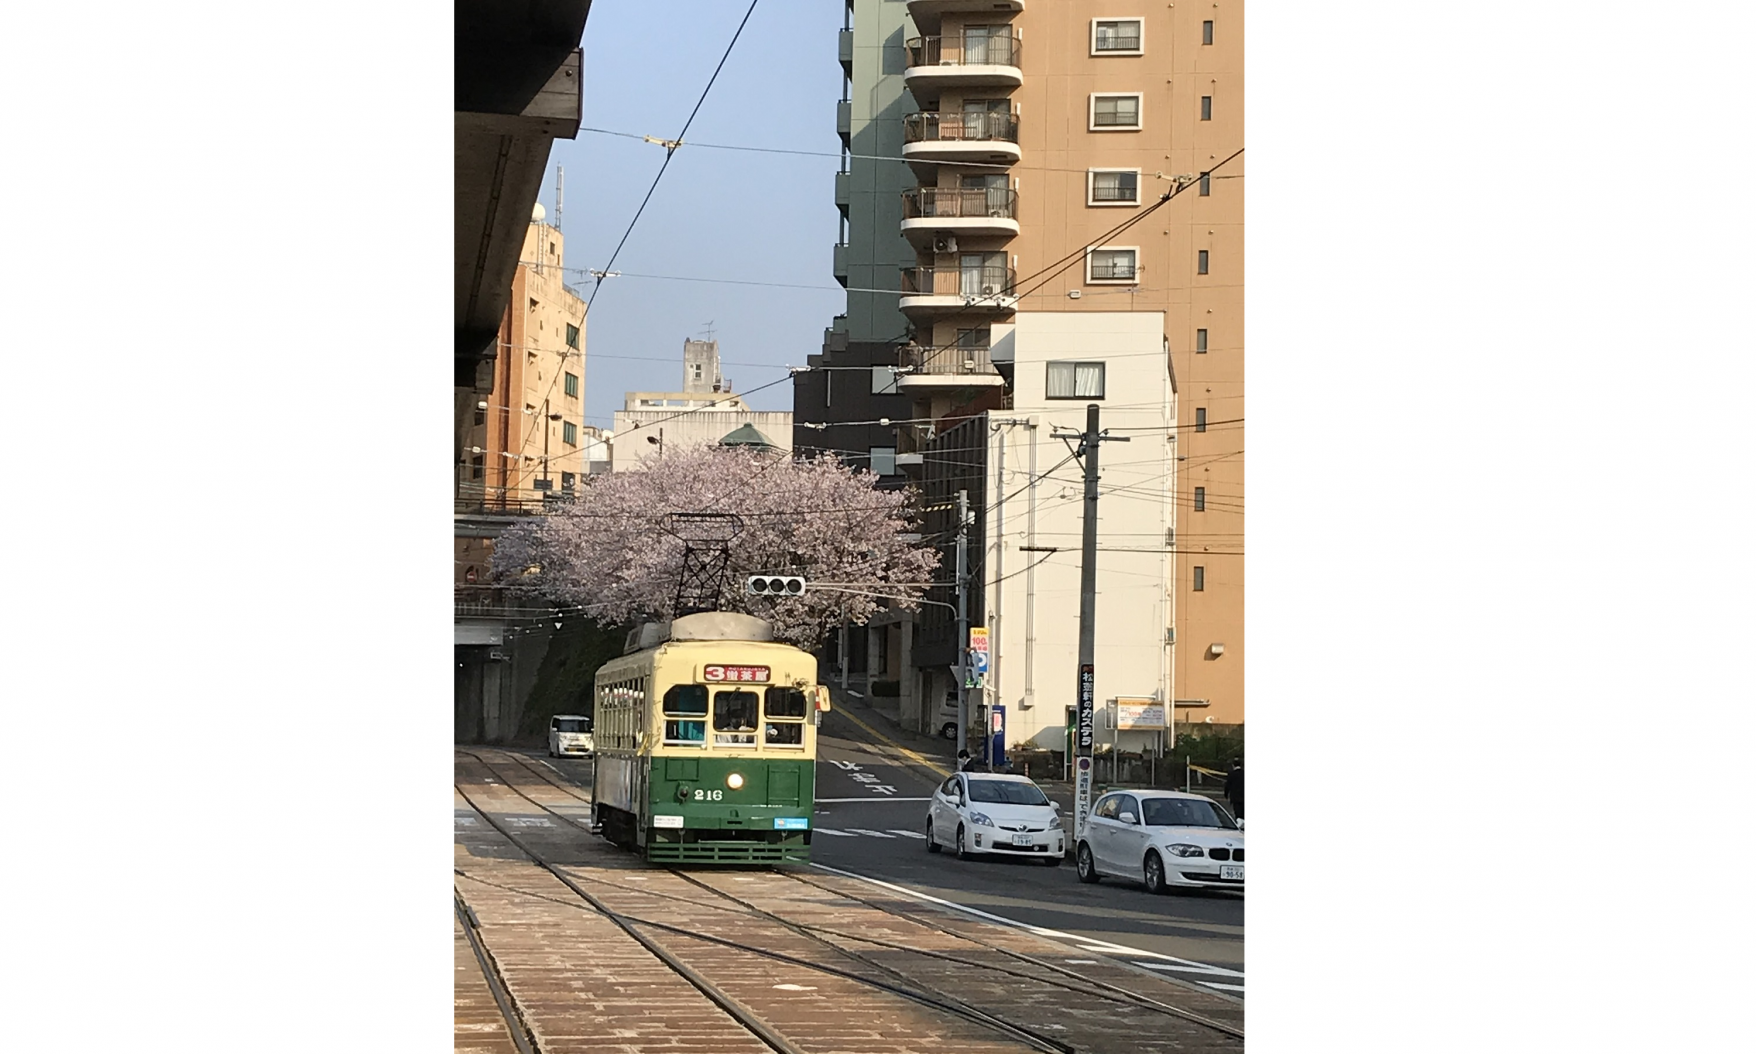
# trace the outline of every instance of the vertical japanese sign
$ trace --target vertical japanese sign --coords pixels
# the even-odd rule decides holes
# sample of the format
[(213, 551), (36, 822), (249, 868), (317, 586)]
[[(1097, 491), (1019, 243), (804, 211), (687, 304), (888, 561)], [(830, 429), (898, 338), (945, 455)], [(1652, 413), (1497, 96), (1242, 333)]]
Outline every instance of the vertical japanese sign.
[(972, 686), (985, 688), (986, 676), (990, 668), (990, 635), (987, 627), (973, 626), (969, 630), (969, 668), (972, 675)]
[(1094, 695), (1095, 677), (1093, 664), (1081, 664), (1079, 674), (1075, 737), (1075, 751), (1077, 758), (1075, 769), (1075, 838), (1083, 836), (1091, 803), (1092, 758), (1094, 746)]

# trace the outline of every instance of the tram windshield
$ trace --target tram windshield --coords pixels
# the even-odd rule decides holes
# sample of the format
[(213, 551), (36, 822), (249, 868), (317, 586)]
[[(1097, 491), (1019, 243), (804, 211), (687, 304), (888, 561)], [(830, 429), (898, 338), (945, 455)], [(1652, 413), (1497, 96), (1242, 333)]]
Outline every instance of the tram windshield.
[(717, 692), (714, 697), (713, 720), (716, 744), (754, 744), (758, 715), (757, 711), (758, 697), (754, 691), (731, 690)]
[(662, 705), (665, 718), (665, 742), (679, 744), (700, 744), (705, 742), (705, 720), (708, 710), (708, 694), (705, 685), (679, 684), (668, 689), (663, 698)]

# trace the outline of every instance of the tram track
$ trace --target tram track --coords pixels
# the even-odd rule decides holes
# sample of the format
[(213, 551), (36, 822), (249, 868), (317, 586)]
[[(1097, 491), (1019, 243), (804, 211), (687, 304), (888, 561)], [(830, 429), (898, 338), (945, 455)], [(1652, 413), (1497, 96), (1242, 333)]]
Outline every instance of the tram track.
[[(700, 877), (671, 868), (651, 872), (667, 874), (722, 901), (719, 909), (774, 925), (839, 959), (893, 979), (889, 982), (826, 963), (691, 930), (609, 909), (579, 886), (580, 881), (628, 893), (627, 884), (586, 876), (562, 874), (498, 824), (494, 826), (595, 908), (617, 918), (618, 924), (644, 926), (825, 973), (894, 994), (974, 1023), (1045, 1052), (1075, 1049), (1064, 1041), (949, 995), (947, 987), (967, 987), (970, 968), (1102, 1002), (1116, 1009), (1131, 1007), (1239, 1041), (1244, 1037), (1242, 1029), (1015, 950), (940, 926), (920, 917), (786, 871), (768, 868), (760, 870), (842, 901), (856, 903), (888, 919), (900, 919), (933, 935), (947, 935), (1007, 960), (995, 962), (818, 925), (783, 916)], [(589, 826), (548, 806), (506, 778), (506, 772), (477, 752), (458, 751), (473, 758), (507, 790), (574, 829), (589, 831)], [(518, 768), (554, 790), (580, 801), (589, 800), (537, 769), (518, 754), (507, 752)], [(696, 912), (716, 905), (699, 899), (642, 887), (639, 895), (677, 902)], [(877, 955), (846, 947), (850, 942), (905, 955), (911, 960), (907, 969), (880, 961)], [(924, 979), (920, 973), (944, 972), (957, 967), (956, 975)]]

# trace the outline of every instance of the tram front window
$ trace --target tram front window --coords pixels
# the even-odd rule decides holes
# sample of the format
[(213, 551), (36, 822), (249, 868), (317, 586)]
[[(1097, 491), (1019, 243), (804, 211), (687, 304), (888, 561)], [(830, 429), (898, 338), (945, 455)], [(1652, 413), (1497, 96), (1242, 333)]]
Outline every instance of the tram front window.
[(664, 740), (668, 744), (699, 745), (705, 743), (705, 720), (708, 710), (708, 694), (705, 685), (675, 685), (668, 689), (663, 699), (663, 712), (666, 719)]
[(753, 691), (718, 691), (714, 697), (713, 725), (715, 732), (715, 743), (721, 745), (754, 745), (758, 715), (757, 711), (758, 697)]
[(803, 719), (807, 712), (805, 693), (797, 688), (783, 687), (771, 687), (765, 690), (764, 708), (766, 719), (764, 738), (767, 744), (777, 746), (803, 746)]

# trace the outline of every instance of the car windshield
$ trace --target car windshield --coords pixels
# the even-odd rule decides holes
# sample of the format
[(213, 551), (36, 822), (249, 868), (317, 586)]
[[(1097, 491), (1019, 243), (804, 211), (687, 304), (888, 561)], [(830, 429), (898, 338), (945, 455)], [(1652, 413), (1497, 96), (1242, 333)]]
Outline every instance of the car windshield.
[(589, 733), (591, 729), (590, 721), (586, 719), (556, 719), (555, 724), (555, 731), (563, 733)]
[(1203, 800), (1164, 798), (1147, 798), (1142, 801), (1145, 825), (1153, 826), (1210, 827), (1224, 829), (1235, 829), (1236, 825), (1226, 813), (1212, 802)]
[(970, 779), (969, 784), (969, 796), (972, 801), (979, 802), (1034, 806), (1042, 806), (1050, 804), (1045, 795), (1032, 783), (1004, 780)]

